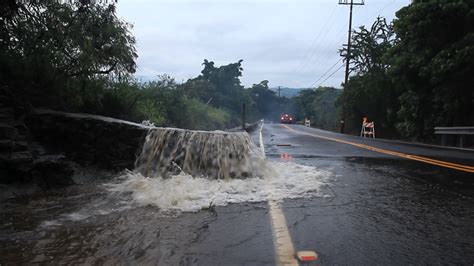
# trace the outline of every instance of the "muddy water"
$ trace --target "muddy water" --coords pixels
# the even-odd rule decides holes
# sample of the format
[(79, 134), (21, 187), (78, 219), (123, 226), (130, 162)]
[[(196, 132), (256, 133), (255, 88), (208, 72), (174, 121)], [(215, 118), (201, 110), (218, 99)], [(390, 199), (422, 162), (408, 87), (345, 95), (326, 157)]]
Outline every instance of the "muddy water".
[(471, 188), (466, 190), (432, 181), (438, 177), (454, 177), (452, 172), (445, 173), (422, 167), (418, 164), (383, 159), (331, 158), (304, 156), (299, 158), (289, 152), (269, 157), (265, 176), (242, 179), (212, 179), (181, 173), (170, 174), (166, 179), (157, 174), (150, 178), (138, 171), (126, 171), (116, 175), (85, 170), (75, 186), (45, 191), (34, 189), (17, 189), (7, 186), (0, 187), (0, 264), (82, 264), (109, 265), (126, 264), (165, 265), (275, 265), (275, 258), (267, 199), (280, 200), (295, 249), (317, 250), (324, 264), (378, 264), (389, 265), (412, 264), (473, 264), (474, 232), (474, 195)]
[(183, 174), (173, 175), (165, 179), (158, 176), (148, 178), (137, 172), (127, 171), (115, 176), (87, 179), (100, 180), (93, 183), (86, 182), (64, 189), (31, 192), (26, 194), (5, 186), (0, 214), (0, 263), (106, 263), (117, 264), (138, 263), (168, 265), (173, 264), (212, 264), (219, 261), (238, 263), (249, 262), (274, 263), (272, 236), (266, 201), (270, 199), (281, 200), (288, 198), (305, 198), (324, 197), (324, 189), (333, 177), (331, 172), (287, 162), (269, 162), (270, 176), (242, 179), (215, 180)]
[[(36, 263), (45, 264), (70, 263), (91, 264), (204, 265), (273, 265), (275, 261), (270, 220), (267, 203), (249, 195), (265, 192), (251, 190), (258, 185), (242, 179), (243, 184), (219, 184), (222, 180), (197, 180), (191, 177), (187, 181), (182, 175), (173, 181), (177, 185), (196, 187), (195, 191), (187, 197), (183, 195), (188, 190), (172, 191), (170, 183), (142, 177), (106, 176), (103, 180), (62, 189), (32, 192), (16, 191), (9, 187), (3, 187), (0, 214), (0, 264)], [(319, 184), (302, 194), (298, 194), (302, 187), (297, 187), (298, 179), (273, 180), (280, 197), (295, 249), (312, 249), (318, 251), (325, 264), (382, 264), (386, 265), (409, 264), (468, 264), (473, 261), (473, 240), (474, 203), (472, 194), (418, 178), (413, 172), (414, 164), (401, 172), (392, 165), (381, 161), (363, 164), (356, 160), (294, 158), (290, 164), (279, 157), (270, 159), (279, 171), (296, 171), (306, 185)], [(158, 197), (154, 190), (160, 187), (167, 188), (158, 194), (164, 195), (168, 189), (167, 199)], [(142, 182), (152, 182), (144, 188)], [(201, 189), (199, 183), (210, 190)]]
[(206, 234), (208, 226), (216, 220), (215, 212), (205, 211), (197, 213), (164, 213), (152, 206), (129, 206), (120, 201), (129, 200), (126, 196), (113, 197), (104, 190), (94, 186), (82, 186), (59, 191), (50, 191), (46, 194), (42, 193), (29, 196), (28, 200), (16, 198), (2, 202), (2, 223), (0, 229), (0, 262), (9, 264), (28, 263), (54, 264), (58, 263), (115, 264), (141, 263), (166, 265), (179, 263), (185, 261), (184, 251)]
[(246, 132), (202, 131), (198, 131), (169, 128), (153, 128), (149, 132), (140, 155), (137, 160), (136, 165), (136, 170), (145, 176), (152, 177), (156, 176), (167, 177), (172, 174), (176, 174), (183, 172), (196, 177), (204, 176), (209, 179), (223, 179), (256, 177), (264, 175), (265, 167), (263, 166), (264, 162), (262, 155), (255, 146)]

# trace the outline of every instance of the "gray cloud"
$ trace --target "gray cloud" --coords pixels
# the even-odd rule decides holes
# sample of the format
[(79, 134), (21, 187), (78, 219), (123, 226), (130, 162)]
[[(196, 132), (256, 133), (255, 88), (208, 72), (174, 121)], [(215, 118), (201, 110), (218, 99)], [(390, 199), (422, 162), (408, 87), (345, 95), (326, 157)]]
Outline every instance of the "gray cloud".
[[(137, 75), (151, 78), (159, 74), (167, 73), (173, 76), (179, 81), (197, 76), (201, 72), (203, 59), (213, 60), (218, 65), (227, 64), (243, 59), (244, 71), (242, 81), (244, 85), (249, 86), (265, 79), (270, 80), (270, 86), (307, 87), (313, 84), (331, 66), (340, 59), (337, 51), (346, 40), (348, 13), (348, 7), (337, 5), (337, 0), (262, 0), (258, 1), (242, 0), (176, 0), (172, 1), (132, 0), (120, 0), (118, 4), (118, 13), (120, 17), (134, 25), (133, 32), (137, 39), (137, 46), (139, 55)], [(354, 13), (354, 27), (370, 24), (379, 15), (392, 19), (396, 10), (409, 3), (409, 0), (374, 0), (366, 2), (366, 6), (356, 7)], [(322, 84), (339, 87), (343, 79), (344, 68)]]

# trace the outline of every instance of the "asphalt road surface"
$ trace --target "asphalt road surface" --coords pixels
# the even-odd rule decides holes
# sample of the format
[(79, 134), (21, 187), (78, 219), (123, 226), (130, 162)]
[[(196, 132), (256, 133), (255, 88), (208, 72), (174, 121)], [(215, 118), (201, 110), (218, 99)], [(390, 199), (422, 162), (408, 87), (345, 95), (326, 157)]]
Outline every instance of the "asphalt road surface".
[[(327, 177), (314, 196), (304, 197), (291, 197), (278, 201), (246, 202), (208, 208), (197, 212), (163, 213), (155, 206), (132, 206), (123, 204), (129, 200), (128, 194), (111, 195), (103, 186), (111, 177), (95, 178), (90, 182), (68, 188), (35, 193), (26, 198), (13, 191), (1, 199), (0, 220), (0, 265), (28, 263), (49, 264), (97, 264), (196, 265), (272, 265), (296, 262), (292, 253), (302, 250), (316, 251), (319, 257), (315, 264), (338, 265), (474, 264), (474, 175), (471, 170), (474, 165), (474, 152), (470, 151), (367, 139), (328, 132), (296, 125), (264, 124), (261, 138), (258, 130), (251, 136), (257, 144), (261, 141), (268, 161), (283, 162), (320, 171)], [(289, 191), (301, 185), (311, 184), (312, 180), (292, 176)]]
[(286, 218), (292, 240), (296, 250), (315, 250), (319, 253), (324, 264), (390, 265), (417, 264), (466, 264), (471, 265), (474, 261), (474, 227), (474, 201), (473, 196), (474, 172), (474, 151), (438, 147), (369, 139), (329, 132), (296, 125), (266, 124), (263, 129), (263, 138), (267, 157), (274, 160), (289, 160), (300, 164), (313, 166), (333, 172), (336, 177), (327, 188), (331, 193), (331, 197), (312, 199), (299, 199), (285, 201), (281, 206)]

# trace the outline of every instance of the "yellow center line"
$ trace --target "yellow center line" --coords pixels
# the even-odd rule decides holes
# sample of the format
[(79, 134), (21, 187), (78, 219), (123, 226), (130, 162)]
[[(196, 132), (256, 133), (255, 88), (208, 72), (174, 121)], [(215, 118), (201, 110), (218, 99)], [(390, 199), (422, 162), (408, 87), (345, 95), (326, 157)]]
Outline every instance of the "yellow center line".
[(403, 158), (417, 161), (433, 165), (454, 169), (471, 173), (474, 173), (474, 167), (472, 166), (464, 165), (443, 161), (433, 159), (425, 157), (414, 155), (378, 148), (371, 146), (363, 144), (348, 141), (336, 138), (328, 137), (316, 134), (304, 132), (302, 131), (296, 130), (286, 125), (280, 125), (283, 127), (287, 128), (288, 130), (314, 137), (346, 144), (365, 149), (380, 153), (394, 156)]

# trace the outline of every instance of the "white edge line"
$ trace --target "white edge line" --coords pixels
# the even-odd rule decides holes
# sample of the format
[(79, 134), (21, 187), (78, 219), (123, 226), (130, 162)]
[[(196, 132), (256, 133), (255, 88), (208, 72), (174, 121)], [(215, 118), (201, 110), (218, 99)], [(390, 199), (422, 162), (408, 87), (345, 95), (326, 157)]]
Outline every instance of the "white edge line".
[[(269, 212), (271, 220), (273, 240), (276, 256), (277, 254), (277, 265), (299, 265), (297, 260), (294, 258), (295, 252), (294, 245), (293, 245), (284, 214), (280, 207), (279, 203), (273, 200), (269, 199), (268, 201), (269, 207)], [(259, 143), (262, 154), (265, 159), (265, 152), (262, 133), (264, 122), (262, 119), (261, 124), (259, 132)]]
[(261, 126), (259, 130), (259, 144), (262, 154), (263, 158), (266, 158), (265, 150), (263, 141), (263, 137), (262, 132), (264, 124), (264, 120), (262, 118), (261, 122)]

